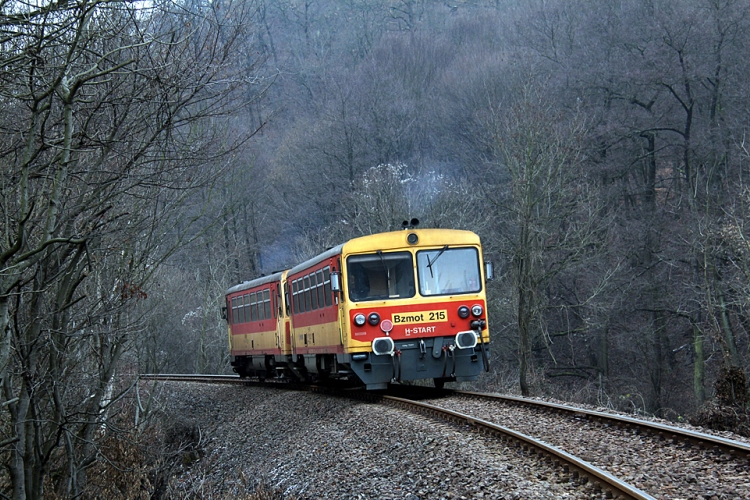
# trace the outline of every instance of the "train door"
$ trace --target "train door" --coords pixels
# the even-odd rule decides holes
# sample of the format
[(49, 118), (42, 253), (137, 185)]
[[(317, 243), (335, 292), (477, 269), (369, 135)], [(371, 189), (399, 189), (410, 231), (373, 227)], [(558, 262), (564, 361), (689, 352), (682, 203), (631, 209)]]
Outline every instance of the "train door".
[(291, 341), (291, 317), (289, 285), (288, 280), (283, 282), (284, 295), (283, 302), (283, 319), (284, 341), (283, 355), (291, 353), (292, 346)]
[(341, 257), (337, 259), (332, 259), (330, 265), (330, 272), (332, 277), (334, 273), (339, 277), (337, 279), (339, 291), (337, 292), (333, 292), (333, 301), (338, 313), (339, 321), (339, 332), (341, 344), (345, 352), (349, 346), (349, 327), (347, 313), (344, 307), (344, 296), (343, 287), (341, 284), (343, 279), (340, 267)]
[(271, 283), (272, 310), (275, 320), (275, 329), (274, 333), (275, 339), (275, 347), (280, 350), (281, 347), (281, 334), (283, 326), (283, 315), (280, 309), (280, 288), (279, 283)]

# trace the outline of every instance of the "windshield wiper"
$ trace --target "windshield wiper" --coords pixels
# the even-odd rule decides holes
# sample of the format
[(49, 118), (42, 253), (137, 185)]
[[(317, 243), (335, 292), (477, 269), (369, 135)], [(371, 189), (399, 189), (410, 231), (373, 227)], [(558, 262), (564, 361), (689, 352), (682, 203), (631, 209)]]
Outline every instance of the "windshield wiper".
[(448, 245), (445, 245), (437, 254), (434, 259), (430, 260), (429, 254), (427, 257), (428, 261), (427, 267), (429, 268), (432, 277), (434, 278), (434, 274), (433, 271), (432, 266), (441, 255), (448, 249)]

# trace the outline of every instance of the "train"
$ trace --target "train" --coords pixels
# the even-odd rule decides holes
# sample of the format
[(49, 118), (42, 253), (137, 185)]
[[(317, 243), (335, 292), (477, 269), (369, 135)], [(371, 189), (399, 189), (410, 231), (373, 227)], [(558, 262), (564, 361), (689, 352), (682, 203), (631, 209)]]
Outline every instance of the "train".
[(227, 321), (230, 361), (233, 370), (241, 377), (273, 378), (301, 381), (353, 383), (374, 390), (386, 389), (390, 383), (414, 383), (425, 379), (441, 389), (446, 382), (474, 381), (489, 368), (489, 331), (487, 319), (486, 281), (492, 278), (492, 263), (484, 261), (480, 239), (474, 232), (464, 230), (416, 228), (413, 221), (402, 230), (369, 235), (351, 239), (291, 268), (233, 286), (226, 291), (225, 317)]

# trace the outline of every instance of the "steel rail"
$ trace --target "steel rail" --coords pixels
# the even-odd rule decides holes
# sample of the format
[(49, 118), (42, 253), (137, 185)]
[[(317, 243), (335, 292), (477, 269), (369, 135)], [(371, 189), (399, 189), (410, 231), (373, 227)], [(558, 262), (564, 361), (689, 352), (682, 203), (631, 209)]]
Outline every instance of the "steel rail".
[(262, 380), (252, 377), (246, 378), (242, 378), (237, 375), (192, 374), (142, 374), (138, 377), (142, 380), (172, 381), (187, 382), (194, 382), (218, 384), (228, 384), (271, 387), (279, 389), (304, 390), (306, 386), (287, 379), (266, 379)]
[(382, 395), (382, 399), (402, 405), (416, 407), (429, 413), (447, 415), (454, 419), (493, 433), (500, 434), (544, 453), (551, 457), (554, 462), (562, 462), (580, 474), (588, 478), (605, 490), (609, 490), (617, 498), (622, 498), (644, 500), (654, 500), (654, 498), (641, 490), (634, 487), (609, 473), (562, 450), (532, 437), (497, 424), (465, 414), (423, 402), (392, 396)]
[(143, 380), (176, 381), (189, 381), (215, 383), (232, 383), (243, 384), (247, 382), (247, 379), (242, 379), (236, 375), (185, 374), (142, 374), (138, 377)]
[(453, 394), (503, 401), (507, 401), (532, 407), (540, 407), (568, 413), (577, 416), (594, 418), (624, 426), (632, 426), (644, 429), (664, 439), (682, 439), (704, 448), (717, 448), (736, 456), (740, 454), (746, 458), (750, 458), (750, 444), (718, 436), (644, 420), (634, 418), (626, 416), (585, 409), (554, 403), (529, 399), (520, 397), (478, 392), (454, 390)]

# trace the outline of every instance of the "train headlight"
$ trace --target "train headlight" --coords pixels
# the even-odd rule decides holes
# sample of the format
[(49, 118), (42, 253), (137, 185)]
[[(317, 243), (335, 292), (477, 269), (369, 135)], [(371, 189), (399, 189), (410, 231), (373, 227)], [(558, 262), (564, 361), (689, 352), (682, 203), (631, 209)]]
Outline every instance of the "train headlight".
[(477, 345), (478, 339), (477, 334), (473, 331), (464, 331), (458, 333), (455, 338), (455, 345), (460, 349), (473, 349)]
[(481, 316), (483, 312), (483, 309), (481, 305), (477, 304), (472, 306), (471, 311), (474, 316), (477, 317)]
[(376, 355), (388, 355), (393, 354), (395, 346), (394, 341), (389, 337), (381, 337), (373, 340), (372, 345), (373, 353)]
[(366, 318), (364, 314), (359, 313), (354, 316), (354, 324), (359, 327), (364, 326), (365, 322), (366, 322)]
[(380, 317), (378, 313), (374, 312), (373, 312), (368, 315), (367, 322), (368, 320), (369, 324), (373, 326), (377, 326), (380, 322)]
[(469, 308), (466, 306), (460, 306), (458, 309), (458, 315), (461, 319), (465, 319), (469, 317), (470, 312)]

